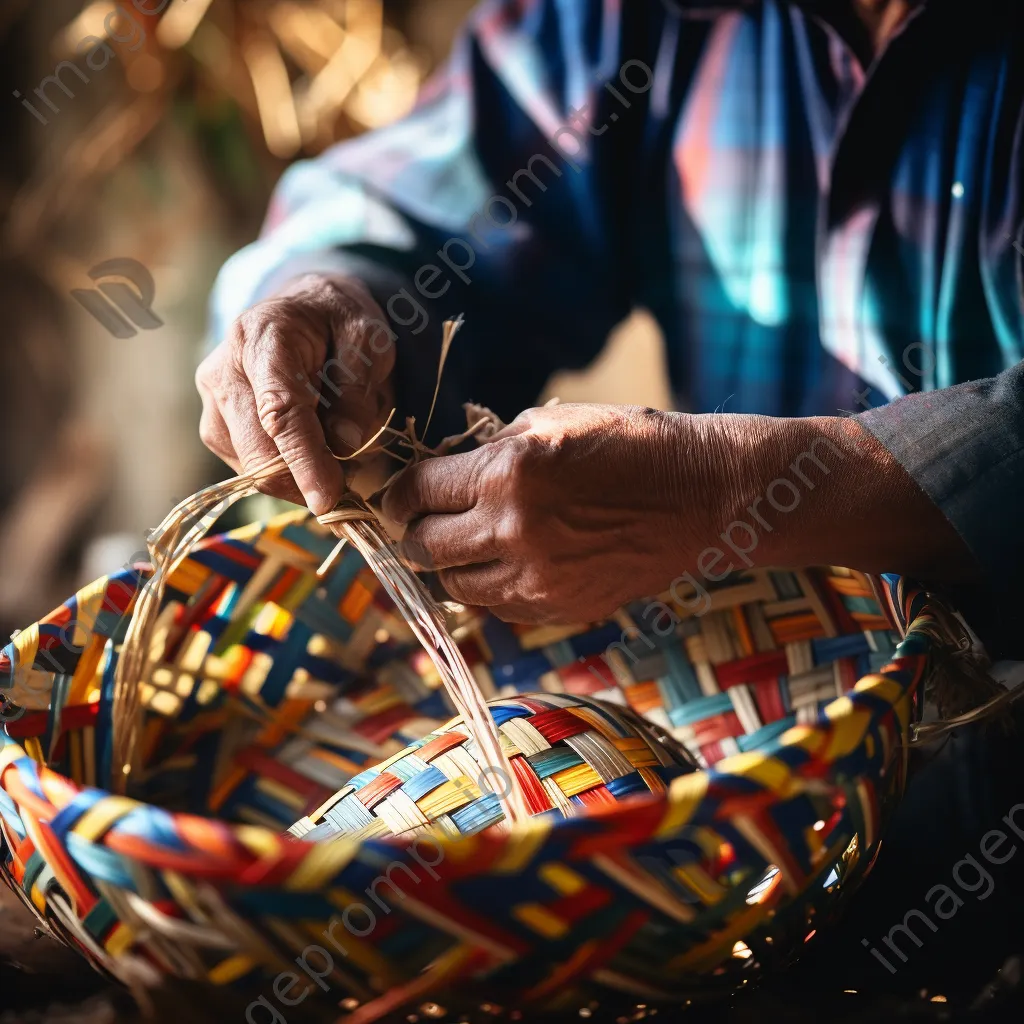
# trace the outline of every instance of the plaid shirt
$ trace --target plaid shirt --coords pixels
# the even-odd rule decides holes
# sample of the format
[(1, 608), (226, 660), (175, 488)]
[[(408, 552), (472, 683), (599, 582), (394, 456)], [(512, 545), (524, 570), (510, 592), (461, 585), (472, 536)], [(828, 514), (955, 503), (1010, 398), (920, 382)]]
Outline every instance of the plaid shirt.
[(1024, 243), (1024, 32), (1020, 0), (974, 0), (966, 15), (961, 0), (929, 0), (914, 9), (873, 66), (866, 68), (822, 15), (836, 4), (757, 0), (494, 0), (477, 9), (446, 68), (406, 119), (290, 168), (281, 182), (262, 238), (226, 264), (214, 295), (213, 332), (221, 338), (232, 317), (287, 279), (307, 270), (341, 270), (366, 280), (400, 332), (397, 380), (406, 410), (423, 414), (433, 389), (440, 321), (461, 310), (468, 321), (445, 370), (439, 431), (456, 430), (461, 400), (473, 398), (509, 418), (533, 403), (552, 370), (584, 366), (599, 352), (611, 328), (635, 307), (650, 309), (664, 332), (671, 379), (680, 408), (795, 415), (861, 412), (908, 393), (933, 391), (980, 378), (981, 384), (877, 408), (863, 419), (944, 511), (993, 574), (1024, 563), (1024, 542), (1008, 510), (1024, 498), (1024, 316), (1020, 283)]

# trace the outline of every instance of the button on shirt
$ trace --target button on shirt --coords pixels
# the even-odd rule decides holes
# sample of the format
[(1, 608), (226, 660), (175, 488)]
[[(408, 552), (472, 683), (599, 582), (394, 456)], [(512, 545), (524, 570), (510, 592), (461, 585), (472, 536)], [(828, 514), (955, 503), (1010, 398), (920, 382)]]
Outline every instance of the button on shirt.
[(291, 278), (309, 271), (349, 272), (368, 283), (398, 333), (397, 383), (404, 411), (424, 415), (433, 391), (441, 321), (459, 311), (467, 321), (445, 368), (438, 431), (451, 433), (462, 427), (460, 402), (473, 398), (509, 418), (533, 403), (553, 370), (585, 366), (599, 352), (611, 328), (637, 306), (650, 310), (664, 332), (671, 383), (680, 409), (794, 415), (857, 413), (950, 519), (990, 574), (989, 598), (1002, 602), (1009, 570), (1024, 566), (1020, 511), (1024, 497), (1024, 208), (1024, 6), (1017, 0), (931, 0), (916, 6), (868, 68), (827, 20), (831, 4), (693, 0), (501, 0), (475, 10), (448, 64), (406, 119), (289, 168), (278, 188), (262, 237), (226, 264), (213, 295), (212, 339), (222, 338), (232, 318)]

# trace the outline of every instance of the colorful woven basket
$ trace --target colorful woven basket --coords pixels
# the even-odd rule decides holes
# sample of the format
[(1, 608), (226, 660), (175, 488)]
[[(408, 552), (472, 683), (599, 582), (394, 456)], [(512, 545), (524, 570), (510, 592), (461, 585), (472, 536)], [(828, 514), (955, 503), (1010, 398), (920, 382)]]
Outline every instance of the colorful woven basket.
[[(475, 758), (431, 663), (357, 554), (345, 553), (324, 582), (314, 575), (336, 538), (302, 512), (202, 542), (170, 578), (157, 634), (160, 662), (141, 686), (145, 714), (141, 754), (127, 797), (110, 795), (112, 675), (142, 573), (126, 569), (83, 590), (43, 621), (15, 636), (0, 656), (6, 735), (0, 735), (2, 874), (53, 932), (130, 985), (147, 984), (163, 974), (244, 988), (272, 1009), (310, 991), (350, 1021), (372, 1021), (411, 1003), (571, 1006), (617, 993), (647, 1002), (735, 988), (791, 957), (839, 907), (876, 855), (883, 824), (905, 785), (908, 734), (932, 650), (944, 634), (924, 595), (886, 577), (882, 610), (866, 577), (846, 571), (750, 572), (711, 590), (709, 612), (695, 617), (684, 594), (666, 595), (657, 629), (641, 631), (651, 605), (625, 610), (617, 621), (588, 629), (515, 628), (466, 610), (452, 628), (490, 705), (506, 752), (537, 816), (511, 827), (496, 821), (493, 795), (474, 773)], [(897, 648), (889, 631), (890, 614), (905, 636)]]

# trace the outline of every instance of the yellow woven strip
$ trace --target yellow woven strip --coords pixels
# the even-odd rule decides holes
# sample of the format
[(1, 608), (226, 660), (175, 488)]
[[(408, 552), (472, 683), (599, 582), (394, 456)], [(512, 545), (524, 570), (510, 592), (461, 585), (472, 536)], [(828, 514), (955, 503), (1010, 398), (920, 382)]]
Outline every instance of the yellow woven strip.
[(41, 765), (45, 765), (46, 759), (41, 743), (37, 737), (27, 737), (24, 741), (24, 750), (31, 758)]
[[(613, 743), (624, 739), (615, 730), (603, 715), (588, 707), (581, 706), (566, 709), (575, 716), (587, 722), (590, 729)], [(636, 739), (632, 737), (628, 740)], [(645, 746), (641, 740), (641, 745)]]
[(87, 810), (78, 820), (71, 830), (86, 841), (94, 842), (104, 834), (121, 818), (141, 806), (137, 801), (121, 796), (110, 795), (104, 798)]
[(664, 793), (667, 788), (664, 781), (651, 768), (645, 767), (641, 767), (636, 769), (647, 787), (651, 792), (657, 794)]
[(494, 874), (518, 875), (532, 859), (545, 842), (552, 827), (552, 820), (534, 817), (526, 819), (518, 826), (514, 837), (505, 844), (500, 855), (491, 866), (490, 872)]
[(476, 834), (462, 837), (459, 841), (451, 843), (443, 843), (445, 858), (457, 863), (474, 860), (478, 855), (479, 842)]
[(675, 873), (688, 887), (694, 891), (705, 905), (711, 906), (721, 901), (726, 894), (725, 888), (718, 883), (705, 871), (696, 865), (677, 866)]
[(249, 957), (238, 954), (223, 961), (210, 970), (207, 976), (209, 981), (215, 985), (225, 985), (230, 984), (246, 974), (255, 966), (256, 961)]
[(245, 825), (236, 826), (235, 833), (236, 837), (250, 852), (262, 857), (272, 857), (277, 855), (281, 850), (284, 840), (269, 830)]
[(717, 771), (750, 779), (778, 795), (784, 794), (792, 785), (792, 775), (789, 769), (783, 762), (755, 750), (744, 753), (736, 754), (722, 760), (716, 767)]
[(587, 886), (587, 881), (567, 866), (559, 862), (549, 862), (538, 868), (537, 873), (538, 877), (558, 893), (565, 896), (572, 896), (579, 892)]
[(668, 804), (664, 817), (654, 834), (658, 839), (675, 834), (690, 821), (695, 810), (706, 794), (708, 783), (706, 774), (701, 772), (682, 776), (672, 781), (668, 791)]
[(256, 784), (257, 789), (286, 805), (292, 808), (295, 814), (299, 815), (307, 800), (285, 785), (269, 778), (261, 778)]
[(563, 792), (565, 796), (570, 797), (603, 784), (603, 780), (596, 770), (587, 764), (580, 764), (553, 774), (551, 777)]
[(131, 946), (135, 940), (135, 934), (129, 927), (122, 922), (117, 924), (104, 943), (105, 949), (114, 957), (121, 957)]
[(25, 671), (29, 670), (33, 664), (38, 651), (39, 635), (39, 623), (34, 623), (17, 634), (13, 641), (17, 654), (17, 670), (15, 676), (15, 680)]
[(612, 740), (613, 744), (630, 762), (635, 768), (644, 767), (655, 767), (659, 765), (659, 761), (646, 742), (638, 737), (617, 737)]
[(72, 679), (67, 702), (70, 707), (86, 703), (87, 695), (95, 680), (98, 667), (103, 654), (107, 638), (93, 633), (81, 654)]
[(190, 595), (196, 594), (212, 575), (212, 570), (190, 559), (185, 559), (168, 578), (168, 586), (183, 593)]
[(328, 843), (314, 844), (305, 857), (284, 885), (287, 891), (318, 891), (343, 868), (350, 863), (358, 848), (358, 843), (353, 842), (344, 837), (339, 837)]
[(883, 700), (891, 705), (896, 703), (905, 693), (904, 687), (895, 680), (882, 675), (869, 675), (861, 678), (854, 687), (854, 693), (869, 693), (873, 696)]
[(872, 722), (872, 714), (866, 709), (856, 710), (851, 700), (844, 696), (828, 704), (824, 710), (826, 715), (833, 723), (833, 733), (824, 752), (825, 761), (831, 762), (852, 752), (860, 745)]
[(108, 584), (108, 578), (104, 577), (82, 588), (76, 595), (77, 602), (76, 621), (73, 644), (77, 647), (81, 647), (93, 636), (96, 617), (101, 609), (102, 603)]
[(512, 908), (512, 916), (541, 936), (548, 939), (556, 939), (561, 937), (569, 931), (569, 924), (555, 915), (542, 905), (536, 903), (520, 904)]
[(461, 776), (443, 784), (423, 797), (417, 804), (420, 810), (428, 820), (433, 820), (442, 815), (450, 813), (481, 797), (481, 792), (469, 777)]
[(780, 743), (786, 745), (800, 746), (813, 756), (820, 756), (820, 751), (828, 743), (828, 738), (823, 731), (815, 727), (799, 725), (785, 731), (780, 738)]

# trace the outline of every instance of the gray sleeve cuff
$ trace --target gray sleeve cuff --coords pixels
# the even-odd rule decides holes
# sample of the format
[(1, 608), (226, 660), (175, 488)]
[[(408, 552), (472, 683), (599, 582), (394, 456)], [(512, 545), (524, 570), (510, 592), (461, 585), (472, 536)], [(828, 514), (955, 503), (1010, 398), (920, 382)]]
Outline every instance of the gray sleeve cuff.
[[(992, 378), (970, 382), (936, 392), (913, 394), (857, 416), (858, 420), (888, 449), (956, 529), (982, 566), (988, 585), (984, 594), (957, 595), (968, 619), (985, 616), (990, 620), (1006, 620), (1011, 605), (1021, 612), (1019, 575), (1024, 563), (1024, 361)], [(971, 621), (981, 637), (991, 643), (992, 629)], [(1016, 634), (1024, 634), (1017, 618)]]

